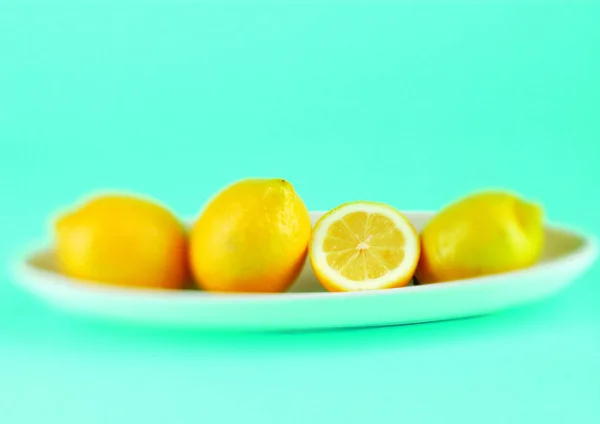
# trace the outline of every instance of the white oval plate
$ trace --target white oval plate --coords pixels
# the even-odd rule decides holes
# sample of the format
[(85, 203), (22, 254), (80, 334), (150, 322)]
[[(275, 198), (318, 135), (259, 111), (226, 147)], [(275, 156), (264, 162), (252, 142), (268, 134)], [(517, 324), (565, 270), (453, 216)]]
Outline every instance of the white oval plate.
[[(325, 291), (316, 280), (308, 261), (301, 275), (289, 292), (273, 294), (221, 294), (191, 290), (171, 291), (121, 288), (71, 279), (56, 272), (50, 249), (34, 249), (17, 259), (15, 269), (16, 281), (24, 288), (53, 305), (73, 312), (101, 317), (142, 323), (191, 327), (245, 330), (292, 330), (376, 326), (425, 322), (481, 315), (535, 301), (559, 291), (580, 276), (595, 260), (597, 253), (597, 244), (594, 239), (559, 226), (547, 226), (545, 250), (541, 261), (533, 267), (519, 271), (459, 281), (376, 291), (344, 293), (330, 293)], [(404, 212), (419, 231), (433, 214), (429, 212)], [(313, 223), (324, 213), (312, 211), (311, 216)]]

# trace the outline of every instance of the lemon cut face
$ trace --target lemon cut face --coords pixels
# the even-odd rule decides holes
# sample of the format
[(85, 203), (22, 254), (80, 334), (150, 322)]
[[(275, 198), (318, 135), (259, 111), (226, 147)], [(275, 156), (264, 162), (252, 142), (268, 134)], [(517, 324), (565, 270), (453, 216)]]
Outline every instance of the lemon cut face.
[(385, 204), (369, 202), (354, 202), (342, 205), (325, 214), (315, 225), (309, 248), (311, 263), (317, 277), (324, 287), (331, 291), (357, 291), (399, 287), (407, 285), (411, 280), (419, 258), (420, 248), (418, 234), (408, 219), (400, 212)]

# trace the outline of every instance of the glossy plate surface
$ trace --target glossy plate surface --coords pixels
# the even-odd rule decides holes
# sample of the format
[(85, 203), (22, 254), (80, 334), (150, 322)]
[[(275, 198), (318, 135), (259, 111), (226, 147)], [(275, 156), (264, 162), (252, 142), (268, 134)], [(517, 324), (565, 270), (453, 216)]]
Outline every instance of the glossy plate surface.
[[(70, 279), (57, 272), (53, 262), (52, 253), (48, 248), (32, 249), (15, 260), (15, 280), (20, 286), (52, 305), (71, 312), (109, 319), (133, 321), (145, 324), (245, 330), (294, 330), (403, 324), (443, 320), (485, 314), (535, 301), (555, 293), (574, 281), (593, 263), (597, 254), (597, 244), (593, 238), (559, 226), (549, 225), (546, 229), (546, 243), (543, 257), (539, 264), (520, 271), (453, 282), (376, 291), (345, 293), (330, 293), (325, 291), (316, 280), (308, 262), (297, 282), (288, 293), (272, 294), (219, 294), (192, 290), (172, 291), (128, 289)], [(433, 212), (404, 212), (419, 231)], [(323, 212), (311, 212), (313, 224)]]

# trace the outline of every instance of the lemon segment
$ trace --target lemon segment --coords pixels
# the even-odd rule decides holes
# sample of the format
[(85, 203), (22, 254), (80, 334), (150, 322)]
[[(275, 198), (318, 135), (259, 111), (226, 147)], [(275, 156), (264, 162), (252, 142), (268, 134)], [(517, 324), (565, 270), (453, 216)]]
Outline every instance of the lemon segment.
[(370, 202), (355, 202), (345, 204), (327, 213), (316, 223), (309, 247), (311, 263), (318, 279), (330, 291), (356, 291), (398, 287), (409, 284), (418, 260), (420, 248), (416, 230), (404, 215), (388, 205)]

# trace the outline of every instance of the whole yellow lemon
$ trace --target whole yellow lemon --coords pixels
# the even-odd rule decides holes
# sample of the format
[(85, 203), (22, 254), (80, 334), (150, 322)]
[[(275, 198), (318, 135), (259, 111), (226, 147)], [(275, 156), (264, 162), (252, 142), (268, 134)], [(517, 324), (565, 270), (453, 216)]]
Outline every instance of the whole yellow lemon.
[(486, 191), (473, 194), (450, 205), (434, 216), (426, 225), (420, 234), (421, 244), (421, 255), (416, 272), (416, 279), (422, 284), (442, 282), (516, 270), (533, 265), (540, 257), (543, 245), (543, 211), (539, 205), (528, 202), (509, 192), (497, 191)]
[(126, 195), (116, 194), (99, 196), (88, 201), (80, 207), (59, 217), (55, 224), (55, 252), (59, 268), (66, 275), (81, 279), (122, 286), (153, 288), (181, 288), (189, 276), (187, 261), (187, 235), (184, 227), (170, 211), (152, 201)]
[(233, 292), (280, 292), (289, 288), (301, 271), (307, 254), (307, 247), (311, 232), (311, 224), (307, 208), (290, 183), (281, 179), (246, 179), (228, 186), (209, 202), (193, 226), (191, 233), (190, 263), (195, 280), (200, 287), (210, 291)]

